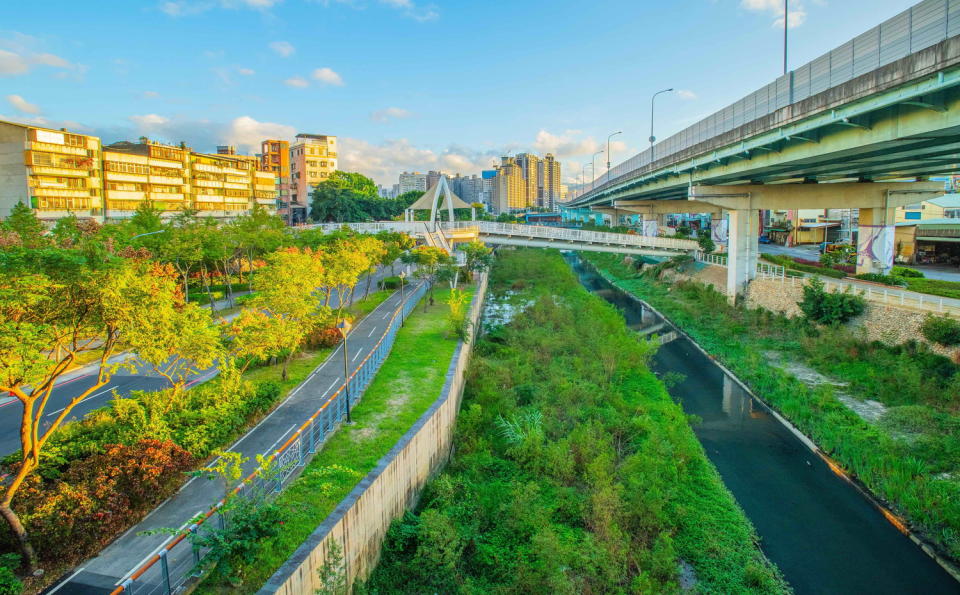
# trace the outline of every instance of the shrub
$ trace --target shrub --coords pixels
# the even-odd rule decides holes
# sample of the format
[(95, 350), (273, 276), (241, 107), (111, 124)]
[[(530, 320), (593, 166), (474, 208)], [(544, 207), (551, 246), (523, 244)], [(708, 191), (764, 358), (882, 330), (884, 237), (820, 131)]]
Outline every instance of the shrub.
[(318, 328), (309, 333), (305, 341), (306, 347), (311, 349), (322, 348), (329, 348), (338, 345), (342, 339), (340, 332), (336, 327), (331, 326)]
[(706, 253), (712, 253), (716, 248), (715, 244), (712, 239), (712, 235), (710, 230), (700, 230), (698, 233), (698, 243), (701, 249)]
[[(381, 288), (391, 290), (396, 290), (400, 288), (401, 278), (397, 276), (383, 278), (381, 282)], [(405, 286), (409, 285), (409, 281), (405, 280), (403, 282)]]
[(924, 278), (925, 276), (923, 273), (915, 269), (910, 268), (906, 267), (894, 266), (891, 272), (891, 275), (899, 277), (910, 278)]
[(19, 595), (22, 591), (23, 586), (16, 576), (13, 570), (7, 567), (0, 567), (0, 595)]
[(925, 338), (932, 342), (945, 346), (954, 346), (960, 344), (960, 321), (946, 316), (942, 316), (928, 315), (921, 326), (921, 332)]
[(282, 388), (279, 382), (271, 380), (268, 380), (257, 383), (253, 400), (256, 408), (259, 410), (265, 410), (281, 395)]
[(257, 292), (252, 292), (238, 296), (234, 299), (234, 303), (239, 306), (244, 305), (248, 303), (256, 297)]
[(211, 291), (209, 296), (206, 291), (197, 291), (188, 293), (188, 301), (202, 305), (210, 303), (210, 296), (212, 296), (214, 300), (222, 300), (224, 297), (224, 291)]
[(819, 261), (820, 264), (827, 267), (833, 267), (837, 265), (848, 265), (853, 264), (856, 256), (856, 249), (852, 246), (841, 246), (831, 251), (821, 254)]
[(678, 226), (676, 229), (675, 237), (680, 238), (685, 238), (689, 237), (692, 231), (690, 227), (685, 225)]
[(812, 321), (828, 325), (835, 325), (843, 323), (860, 314), (865, 310), (866, 302), (862, 297), (853, 293), (849, 286), (844, 292), (826, 292), (823, 281), (812, 277), (803, 288), (803, 300), (797, 304), (808, 319)]
[(876, 273), (863, 273), (855, 276), (857, 279), (895, 286), (906, 287), (907, 283), (902, 278), (891, 275), (887, 275)]

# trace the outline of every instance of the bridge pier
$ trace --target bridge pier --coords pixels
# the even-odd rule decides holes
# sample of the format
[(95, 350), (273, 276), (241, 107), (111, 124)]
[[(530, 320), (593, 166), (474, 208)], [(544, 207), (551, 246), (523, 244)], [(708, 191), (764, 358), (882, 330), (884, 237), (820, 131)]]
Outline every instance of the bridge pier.
[(856, 274), (873, 273), (888, 274), (893, 267), (895, 244), (895, 208), (860, 208), (859, 213), (859, 227), (857, 243), (857, 251)]

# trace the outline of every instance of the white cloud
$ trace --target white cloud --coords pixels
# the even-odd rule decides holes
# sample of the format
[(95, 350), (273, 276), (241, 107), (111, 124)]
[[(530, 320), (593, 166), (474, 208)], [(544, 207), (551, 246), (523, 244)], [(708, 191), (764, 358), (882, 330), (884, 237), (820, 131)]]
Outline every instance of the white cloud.
[(421, 6), (412, 0), (380, 0), (381, 3), (395, 9), (401, 10), (405, 16), (422, 22), (435, 20), (439, 18), (439, 13), (436, 7), (432, 5)]
[(145, 130), (161, 128), (171, 121), (167, 118), (156, 114), (147, 114), (145, 115), (132, 115), (129, 119), (140, 128)]
[(255, 74), (255, 70), (248, 68), (239, 68), (238, 71), (239, 74), (245, 76), (251, 76)]
[(151, 99), (160, 97), (159, 93), (155, 91), (145, 91), (140, 95), (145, 99)]
[(27, 101), (20, 95), (12, 94), (6, 96), (8, 103), (17, 110), (23, 113), (34, 114), (38, 114), (42, 111), (38, 106)]
[[(741, 6), (748, 10), (760, 12), (766, 12), (776, 16), (776, 19), (772, 22), (772, 26), (782, 28), (784, 23), (784, 8), (782, 0), (741, 0)], [(799, 27), (805, 22), (807, 15), (806, 10), (801, 1), (795, 0), (792, 4), (788, 15), (789, 21), (789, 28)]]
[(298, 76), (294, 76), (285, 80), (284, 83), (288, 86), (299, 88), (304, 88), (309, 86), (309, 81), (303, 78)]
[(697, 99), (697, 95), (694, 91), (683, 89), (681, 89), (676, 92), (680, 98), (686, 100), (692, 100)]
[(270, 49), (282, 57), (288, 57), (295, 53), (295, 49), (293, 45), (288, 42), (284, 41), (276, 41), (269, 44)]
[(262, 140), (269, 139), (282, 139), (291, 138), (297, 133), (294, 127), (282, 124), (269, 122), (260, 122), (248, 116), (241, 116), (233, 120), (226, 129), (225, 136), (226, 144), (235, 145), (246, 151), (258, 151)]
[(371, 120), (378, 122), (387, 122), (392, 119), (403, 119), (411, 117), (412, 113), (406, 109), (395, 107), (390, 107), (372, 112), (370, 116)]
[(329, 67), (323, 67), (314, 70), (311, 77), (325, 84), (337, 86), (343, 86), (344, 83), (340, 75)]
[(0, 76), (15, 76), (25, 74), (29, 71), (29, 64), (23, 57), (16, 53), (3, 50), (0, 50)]
[(160, 3), (159, 10), (172, 17), (188, 16), (202, 13), (217, 7), (228, 9), (250, 9), (266, 11), (278, 4), (283, 0), (171, 0)]

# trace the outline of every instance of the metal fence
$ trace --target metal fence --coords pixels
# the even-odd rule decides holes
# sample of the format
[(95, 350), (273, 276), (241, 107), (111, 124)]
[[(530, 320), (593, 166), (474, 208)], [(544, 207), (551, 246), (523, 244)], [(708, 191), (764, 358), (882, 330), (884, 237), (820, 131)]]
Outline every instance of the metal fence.
[(752, 121), (912, 54), (960, 33), (960, 0), (925, 0), (814, 60), (778, 78), (773, 82), (702, 120), (661, 141), (652, 149), (648, 149), (611, 168), (603, 177), (585, 189), (585, 194), (619, 181), (631, 177), (640, 170), (649, 167), (654, 158), (662, 159), (737, 128)]
[[(955, 305), (955, 300), (941, 297), (882, 287), (875, 287), (862, 283), (845, 283), (821, 276), (820, 278), (828, 291), (845, 291), (849, 288), (869, 301), (878, 304), (909, 308), (926, 312), (939, 313), (948, 313), (960, 317), (960, 307)], [(802, 286), (808, 281), (807, 277), (792, 277), (780, 278), (781, 283), (793, 286)]]
[[(785, 266), (758, 261), (756, 265), (756, 269), (759, 276), (766, 278), (783, 278), (785, 275)], [(710, 254), (702, 252), (698, 252), (694, 255), (697, 261), (716, 266), (727, 267), (727, 254)]]
[(260, 502), (267, 500), (291, 480), (346, 417), (348, 394), (351, 409), (357, 404), (389, 353), (402, 322), (426, 291), (427, 285), (422, 282), (408, 294), (402, 304), (394, 311), (387, 328), (373, 349), (356, 367), (349, 377), (290, 438), (270, 455), (266, 468), (258, 467), (235, 488), (196, 522), (192, 523), (139, 567), (113, 591), (112, 595), (123, 593), (139, 595), (170, 595), (180, 591), (192, 577), (196, 576), (203, 559), (210, 551), (196, 546), (190, 534), (205, 534), (225, 528), (229, 522), (229, 511), (223, 507), (227, 499), (238, 497)]

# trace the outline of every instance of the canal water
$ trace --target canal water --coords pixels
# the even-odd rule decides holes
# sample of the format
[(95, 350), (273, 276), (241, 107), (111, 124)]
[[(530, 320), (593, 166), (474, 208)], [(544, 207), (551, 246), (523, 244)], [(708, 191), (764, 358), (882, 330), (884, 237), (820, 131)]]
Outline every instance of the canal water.
[[(763, 551), (782, 571), (797, 594), (923, 594), (960, 593), (960, 584), (885, 518), (854, 486), (835, 474), (789, 430), (681, 334), (661, 347), (651, 364), (656, 373), (677, 372), (686, 378), (669, 391), (688, 414), (695, 414), (703, 420), (693, 428), (707, 454), (757, 530)], [(653, 329), (661, 336), (672, 327), (661, 327), (663, 320), (599, 276), (573, 253), (565, 255), (585, 287), (621, 310), (629, 327), (641, 333)]]

